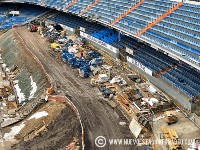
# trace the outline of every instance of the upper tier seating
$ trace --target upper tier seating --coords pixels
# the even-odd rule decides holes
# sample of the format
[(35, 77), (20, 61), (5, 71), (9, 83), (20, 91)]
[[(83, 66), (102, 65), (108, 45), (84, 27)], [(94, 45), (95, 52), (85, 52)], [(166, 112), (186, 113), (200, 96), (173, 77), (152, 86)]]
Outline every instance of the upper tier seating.
[[(172, 2), (166, 3), (164, 2), (166, 1), (146, 1), (137, 8), (125, 17), (120, 20), (115, 26), (120, 27), (124, 28), (125, 30), (134, 34), (137, 33), (138, 30), (140, 30), (146, 26), (148, 22), (149, 23), (153, 21), (152, 20), (157, 18), (160, 14), (161, 15), (169, 9), (173, 3)], [(176, 3), (175, 1), (174, 3)]]
[[(183, 5), (176, 10), (172, 12), (172, 14), (163, 19), (149, 30), (140, 36), (149, 41), (178, 55), (195, 63), (200, 63), (199, 55), (200, 55), (200, 16), (200, 5), (198, 5), (183, 3)], [(128, 32), (132, 34), (135, 34), (164, 13), (165, 13), (171, 8), (179, 2), (174, 1), (164, 0), (145, 0), (145, 2), (138, 7), (129, 14), (119, 20), (114, 26), (120, 29)], [(111, 24), (113, 21), (130, 8), (136, 4), (139, 0), (135, 1), (131, 0), (115, 0), (109, 1), (105, 0), (101, 0), (99, 3), (84, 13), (83, 16), (90, 16), (97, 15), (98, 20), (107, 24)], [(78, 14), (84, 9), (96, 0), (78, 0), (71, 6), (65, 10), (66, 6), (72, 2), (72, 0), (17, 0), (23, 2), (29, 2), (36, 3), (40, 5), (51, 7), (60, 10), (73, 13)]]
[[(26, 2), (31, 3), (38, 4), (43, 0), (26, 0)], [(14, 0), (17, 2), (24, 2), (21, 0)]]
[[(194, 5), (187, 5), (183, 4), (183, 6), (179, 9), (171, 14), (171, 15), (164, 19), (144, 34), (141, 36), (161, 46), (171, 50), (179, 54), (183, 55), (187, 58), (196, 62), (200, 62), (199, 58), (200, 52), (200, 41), (199, 43), (200, 35), (200, 9), (192, 7)], [(187, 13), (186, 10), (190, 10)]]
[(41, 5), (45, 6), (49, 6), (49, 7), (58, 9), (59, 10), (64, 10), (64, 7), (68, 5), (71, 1), (72, 0), (63, 0), (59, 1), (51, 0), (43, 0), (42, 2), (41, 0)]
[(91, 16), (95, 14), (97, 14), (99, 16), (99, 20), (103, 21), (104, 22), (109, 24), (113, 21), (120, 15), (124, 13), (124, 11), (125, 11), (130, 8), (134, 5), (135, 5), (136, 1), (128, 0), (115, 0), (109, 1), (105, 0), (101, 0), (99, 3), (99, 4), (92, 8), (83, 15), (87, 16)]
[(67, 11), (68, 11), (72, 13), (78, 14), (82, 11), (81, 10), (85, 9), (88, 5), (93, 4), (91, 3), (95, 0), (80, 0), (72, 6), (67, 9)]

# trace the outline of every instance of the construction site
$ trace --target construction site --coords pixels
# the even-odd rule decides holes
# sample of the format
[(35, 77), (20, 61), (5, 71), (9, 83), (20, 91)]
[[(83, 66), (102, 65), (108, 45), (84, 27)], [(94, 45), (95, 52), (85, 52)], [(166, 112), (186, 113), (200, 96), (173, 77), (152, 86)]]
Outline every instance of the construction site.
[[(15, 25), (9, 30), (1, 30), (0, 35), (0, 117), (1, 128), (0, 133), (0, 150), (94, 150), (98, 149), (113, 150), (200, 150), (200, 123), (199, 110), (200, 94), (192, 100), (199, 103), (194, 106), (197, 113), (193, 113), (180, 104), (174, 97), (156, 85), (157, 83), (150, 81), (148, 77), (136, 68), (132, 67), (127, 61), (128, 52), (120, 52), (120, 56), (117, 58), (111, 53), (84, 36), (83, 29), (77, 29), (73, 32), (65, 26), (56, 24), (50, 19), (59, 13), (55, 11), (50, 11), (44, 15), (23, 25)], [(109, 139), (129, 139), (134, 140), (137, 142), (117, 143), (111, 144)], [(106, 144), (96, 141), (99, 136), (106, 138)]]

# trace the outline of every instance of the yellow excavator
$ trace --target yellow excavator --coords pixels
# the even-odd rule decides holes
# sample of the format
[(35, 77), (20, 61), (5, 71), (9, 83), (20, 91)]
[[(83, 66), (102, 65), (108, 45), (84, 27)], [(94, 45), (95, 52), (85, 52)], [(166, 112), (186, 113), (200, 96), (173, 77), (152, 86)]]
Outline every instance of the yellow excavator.
[(56, 51), (59, 51), (61, 48), (60, 44), (56, 43), (52, 43), (51, 46), (52, 49)]

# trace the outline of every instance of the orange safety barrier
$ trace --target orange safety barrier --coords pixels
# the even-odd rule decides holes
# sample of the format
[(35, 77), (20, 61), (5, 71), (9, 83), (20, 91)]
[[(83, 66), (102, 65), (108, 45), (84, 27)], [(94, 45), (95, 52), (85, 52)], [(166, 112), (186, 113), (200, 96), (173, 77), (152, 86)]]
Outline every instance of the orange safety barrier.
[(149, 24), (144, 28), (137, 33), (136, 32), (136, 36), (139, 36), (144, 33), (148, 30), (153, 26), (155, 25), (163, 19), (167, 17), (169, 15), (174, 11), (177, 10), (181, 5), (182, 7), (183, 2), (180, 2), (177, 4), (172, 8), (171, 8), (165, 13), (160, 16), (152, 22)]
[(130, 13), (135, 9), (141, 5), (143, 2), (144, 4), (144, 0), (142, 0), (135, 5), (129, 9), (124, 13), (122, 14), (111, 23), (111, 25), (113, 25), (123, 18), (124, 17)]
[(67, 5), (64, 9), (65, 10), (70, 7), (74, 5), (78, 0), (73, 0), (72, 2)]
[(100, 2), (100, 0), (96, 0), (95, 2), (90, 5), (85, 9), (81, 11), (80, 15), (82, 15), (96, 5)]

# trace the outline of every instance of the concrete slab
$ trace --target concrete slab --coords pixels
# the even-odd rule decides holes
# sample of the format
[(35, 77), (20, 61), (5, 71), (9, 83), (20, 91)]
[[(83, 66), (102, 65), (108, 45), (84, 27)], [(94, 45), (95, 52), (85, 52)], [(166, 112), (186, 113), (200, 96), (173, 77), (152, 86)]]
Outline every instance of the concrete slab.
[(131, 131), (136, 138), (138, 138), (139, 135), (142, 130), (142, 128), (140, 124), (134, 119), (133, 118), (129, 126), (129, 127)]
[[(190, 145), (191, 141), (196, 138), (200, 138), (200, 129), (193, 124), (185, 115), (180, 112), (177, 112), (178, 120), (178, 122), (174, 124), (169, 125), (166, 123), (164, 118), (157, 120), (153, 123), (153, 130), (157, 139), (160, 139), (162, 133), (163, 133), (160, 128), (161, 127), (163, 126), (168, 128), (172, 128), (176, 131), (179, 138), (179, 139), (183, 140), (184, 145), (183, 145), (185, 150), (186, 149), (191, 146)], [(156, 117), (158, 117), (157, 115)]]

